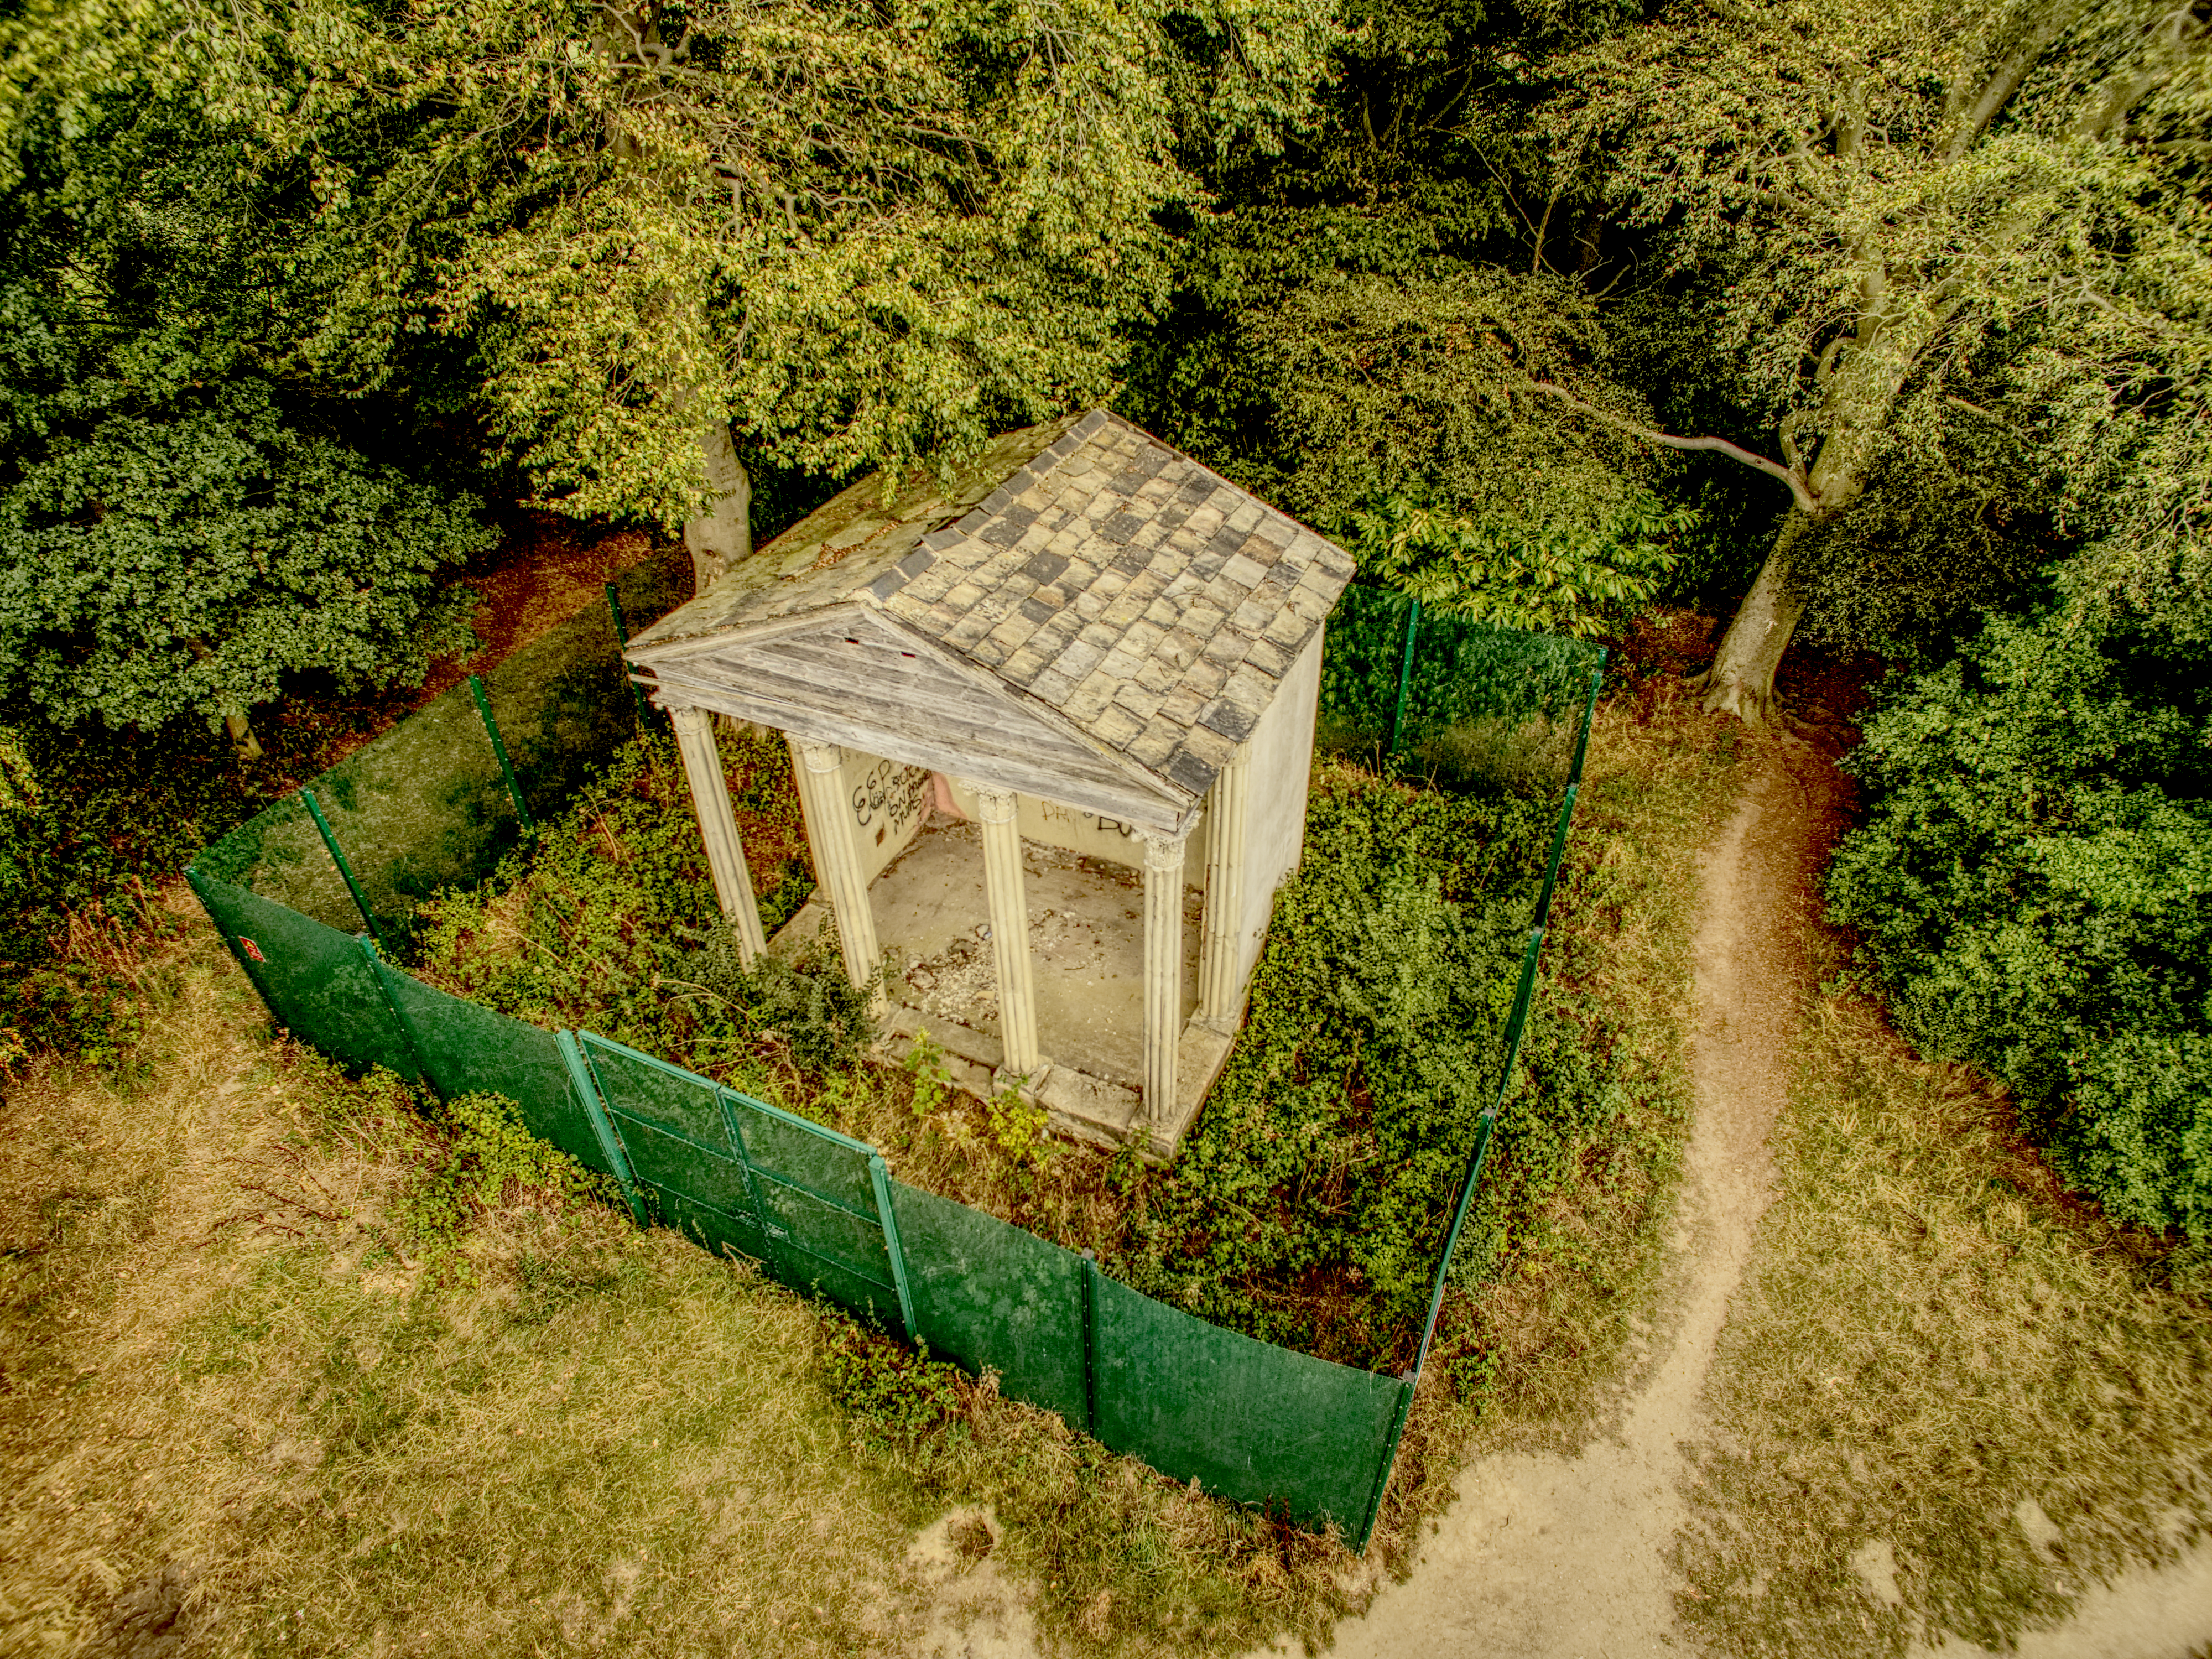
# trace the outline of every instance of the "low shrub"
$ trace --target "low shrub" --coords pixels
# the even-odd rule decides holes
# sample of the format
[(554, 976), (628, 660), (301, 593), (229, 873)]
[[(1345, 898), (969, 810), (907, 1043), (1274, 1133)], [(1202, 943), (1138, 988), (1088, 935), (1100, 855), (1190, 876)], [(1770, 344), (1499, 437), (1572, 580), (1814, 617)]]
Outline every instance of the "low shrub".
[(917, 1442), (957, 1423), (961, 1414), (963, 1376), (956, 1364), (930, 1358), (926, 1343), (910, 1346), (869, 1328), (842, 1312), (828, 1311), (823, 1316), (823, 1373), (830, 1396), (850, 1414), (862, 1437), (886, 1450), (910, 1449)]
[(2026, 1127), (2049, 1148), (2060, 1170), (2119, 1218), (2212, 1239), (2212, 678), (2197, 656), (2124, 629), (2056, 617), (1992, 622), (1958, 661), (1892, 684), (1849, 764), (1868, 785), (1869, 819), (1844, 841), (1826, 884), (1831, 916), (1862, 932), (1865, 957), (1905, 1030), (1930, 1055), (1973, 1061), (2012, 1086)]

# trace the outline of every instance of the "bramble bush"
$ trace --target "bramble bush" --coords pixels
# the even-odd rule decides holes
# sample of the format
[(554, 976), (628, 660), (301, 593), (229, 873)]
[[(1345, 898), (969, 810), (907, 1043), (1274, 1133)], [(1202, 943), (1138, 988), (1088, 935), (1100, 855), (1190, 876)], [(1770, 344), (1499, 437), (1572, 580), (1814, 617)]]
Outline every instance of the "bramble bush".
[[(1447, 794), (1417, 791), (1343, 766), (1326, 763), (1316, 772), (1303, 866), (1278, 898), (1267, 947), (1255, 975), (1246, 1030), (1171, 1172), (1128, 1176), (1139, 1188), (1128, 1256), (1112, 1264), (1136, 1286), (1234, 1329), (1352, 1363), (1398, 1364), (1409, 1361), (1481, 1111), (1496, 1097), (1504, 1032), (1558, 804), (1546, 793)], [(1497, 1154), (1455, 1278), (1478, 1277), (1504, 1249), (1509, 1216), (1541, 1198), (1614, 1094), (1606, 1064), (1579, 1044), (1580, 1031), (1540, 1003), (1512, 1097), (1501, 1116)]]
[(2212, 1240), (2212, 662), (2167, 639), (2057, 615), (1992, 621), (1958, 661), (1894, 683), (1850, 762), (1872, 799), (1868, 822), (1843, 842), (1826, 884), (1831, 916), (1861, 931), (1866, 957), (1906, 1032), (1929, 1054), (1975, 1062), (2012, 1086), (2025, 1128), (2045, 1144), (2060, 1171), (2120, 1218)]

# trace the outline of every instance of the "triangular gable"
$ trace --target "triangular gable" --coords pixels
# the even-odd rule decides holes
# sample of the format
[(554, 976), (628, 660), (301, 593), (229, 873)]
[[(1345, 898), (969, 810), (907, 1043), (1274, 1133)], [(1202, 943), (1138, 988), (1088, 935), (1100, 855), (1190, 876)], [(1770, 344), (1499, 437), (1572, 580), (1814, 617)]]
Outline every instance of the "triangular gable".
[(1196, 799), (1073, 730), (1057, 714), (866, 605), (852, 604), (658, 647), (632, 647), (630, 659), (655, 674), (664, 702), (714, 709), (793, 734), (1006, 787), (1158, 831), (1172, 832), (1186, 821)]

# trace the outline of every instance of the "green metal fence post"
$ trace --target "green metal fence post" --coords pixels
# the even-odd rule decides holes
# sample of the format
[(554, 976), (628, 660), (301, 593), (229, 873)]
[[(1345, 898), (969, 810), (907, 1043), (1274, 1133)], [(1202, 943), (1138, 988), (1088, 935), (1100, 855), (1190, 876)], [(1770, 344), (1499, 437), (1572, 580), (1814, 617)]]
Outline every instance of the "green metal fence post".
[(1532, 928), (1524, 951), (1522, 970), (1506, 1034), (1504, 1060), (1496, 1096), (1480, 1120), (1475, 1145), (1437, 1271), (1428, 1313), (1413, 1369), (1418, 1375), (1431, 1343), (1445, 1288), (1449, 1269), (1479, 1182), (1498, 1111), (1510, 1085), (1525, 1028), (1544, 929)]
[(331, 858), (364, 921), (368, 933), (380, 947), (384, 943), (380, 927), (352, 868), (324, 814), (313, 790), (303, 788), (299, 793), (315, 823)]
[(1591, 671), (1589, 692), (1584, 702), (1576, 750), (1558, 821), (1553, 849), (1534, 915), (1534, 924), (1540, 930), (1547, 927), (1549, 914), (1577, 799), (1596, 700), (1601, 682), (1604, 653), (1601, 647), (1600, 668)]
[(1420, 611), (1419, 601), (1416, 599), (1411, 600), (1401, 656), (1401, 675), (1392, 723), (1389, 755), (1394, 757), (1399, 747), (1405, 710), (1409, 693), (1410, 674)]
[(535, 827), (511, 763), (503, 739), (492, 712), (480, 677), (471, 674), (468, 678), (468, 684), (521, 826), (526, 832)]
[(887, 1166), (880, 1152), (870, 1151), (868, 1163), (902, 1316), (909, 1340), (919, 1344), (922, 1338), (917, 1326), (903, 1251), (890, 1199)]
[(1570, 787), (1578, 784), (1582, 777), (1595, 703), (1601, 685), (1603, 669), (1609, 648), (1600, 647), (1599, 666), (1592, 670), (1589, 680), (1589, 688), (1584, 702), (1579, 733), (1569, 780)]
[(1095, 1341), (1097, 1268), (1095, 1250), (1086, 1247), (1081, 1253), (1084, 1267), (1084, 1283), (1082, 1332), (1085, 1388), (1085, 1431), (1096, 1436), (1097, 1419), (1096, 1389)]
[(1553, 844), (1545, 878), (1534, 914), (1534, 925), (1540, 930), (1546, 928), (1578, 793), (1578, 784), (1570, 784), (1565, 791), (1557, 823)]
[(629, 674), (626, 662), (621, 660), (620, 653), (626, 647), (628, 637), (626, 620), (621, 607), (617, 584), (611, 581), (604, 584), (605, 597), (614, 626), (617, 648), (618, 667), (629, 687), (634, 702), (639, 729), (642, 731), (647, 725), (650, 707), (641, 690)]
[(1378, 1465), (1371, 1486), (1362, 1524), (1352, 1546), (1355, 1553), (1363, 1555), (1371, 1535), (1394, 1466), (1395, 1454), (1420, 1375), (1417, 1366), (1401, 1376), (1401, 1394), (1389, 1428), (1382, 1441)]
[(424, 1059), (423, 1047), (413, 1025), (392, 993), (386, 978), (388, 969), (375, 944), (365, 937), (357, 941), (383, 1000), (402, 1035), (415, 1061), (418, 1078), (443, 1100), (445, 1095)]
[(612, 1170), (637, 1225), (645, 1226), (647, 1217), (625, 1150), (613, 1126), (573, 1031), (562, 1029), (555, 1033), (556, 1045), (573, 1087), (580, 1098), (609, 1165)]

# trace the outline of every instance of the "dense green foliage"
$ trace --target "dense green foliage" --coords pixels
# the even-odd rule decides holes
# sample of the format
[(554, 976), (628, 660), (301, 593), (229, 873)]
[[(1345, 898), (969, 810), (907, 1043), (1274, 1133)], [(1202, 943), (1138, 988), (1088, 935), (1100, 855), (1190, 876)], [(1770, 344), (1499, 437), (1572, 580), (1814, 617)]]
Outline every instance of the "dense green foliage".
[(199, 398), (186, 392), (150, 415), (103, 412), (76, 432), (50, 432), (43, 456), (21, 459), (0, 513), (0, 690), (25, 696), (53, 720), (156, 728), (182, 716), (240, 717), (278, 696), (289, 675), (323, 670), (343, 686), (423, 679), (433, 659), (468, 647), (474, 594), (439, 583), (439, 569), (489, 542), (463, 502), (444, 499), (343, 445), (286, 422), (264, 384), (245, 380)]
[(1698, 523), (1694, 508), (1665, 507), (1649, 492), (1639, 492), (1593, 530), (1504, 518), (1451, 517), (1397, 494), (1385, 498), (1372, 510), (1350, 514), (1346, 539), (1366, 574), (1414, 597), (1431, 610), (1505, 629), (1587, 636), (1622, 623), (1654, 601), (1679, 558), (1674, 541)]
[(2212, 1239), (2212, 661), (2142, 631), (2082, 621), (2061, 613), (1992, 623), (1959, 661), (1901, 682), (1873, 719), (1851, 763), (1874, 795), (1868, 822), (1844, 842), (1827, 882), (1832, 914), (1858, 929), (1902, 1025), (1932, 1054), (1975, 1061), (2006, 1081), (2069, 1177), (2123, 1218)]
[(830, 0), (796, 7), (717, 0), (677, 8), (449, 0), (398, 9), (343, 0), (294, 0), (244, 15), (198, 0), (40, 8), (0, 42), (24, 99), (73, 122), (118, 77), (191, 101), (252, 173), (303, 185), (326, 287), (302, 355), (359, 387), (387, 385), (424, 334), (463, 348), (470, 402), (547, 495), (572, 512), (682, 518), (706, 495), (702, 428), (730, 421), (746, 456), (832, 473), (969, 446), (1015, 417), (1097, 398), (1111, 385), (1116, 324), (1157, 301), (1164, 268), (1154, 210), (1195, 192), (1175, 152), (1267, 142), (1302, 110), (1331, 27), (1310, 0), (1204, 0), (1035, 14), (974, 3), (908, 12)]
[[(1142, 1178), (1125, 1272), (1137, 1286), (1236, 1328), (1359, 1364), (1409, 1363), (1482, 1111), (1498, 1099), (1503, 1036), (1536, 894), (1548, 857), (1555, 801), (1545, 794), (1450, 795), (1418, 791), (1332, 766), (1316, 775), (1301, 871), (1279, 897), (1267, 951), (1255, 976), (1246, 1030), (1170, 1173)], [(1560, 1170), (1540, 1149), (1547, 1139), (1571, 1146), (1614, 1103), (1610, 1080), (1550, 1006), (1540, 1006), (1499, 1130), (1498, 1158), (1524, 1177), (1512, 1188), (1488, 1187), (1457, 1271), (1474, 1283)], [(1316, 1329), (1316, 1307), (1340, 1297), (1360, 1307), (1360, 1317)]]
[(454, 461), (428, 439), (447, 384), (420, 350), (404, 357), (405, 391), (378, 394), (319, 369), (306, 349), (331, 281), (309, 192), (295, 170), (262, 169), (187, 102), (146, 100), (143, 88), (110, 86), (66, 112), (34, 94), (10, 104), (0, 216), (0, 692), (53, 723), (156, 730), (179, 720), (240, 721), (312, 670), (324, 690), (422, 682), (433, 658), (466, 647), (472, 596), (449, 582), (453, 565), (491, 541)]

